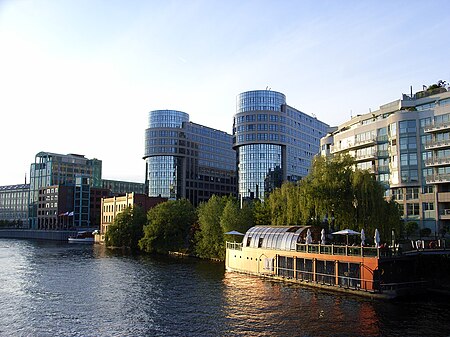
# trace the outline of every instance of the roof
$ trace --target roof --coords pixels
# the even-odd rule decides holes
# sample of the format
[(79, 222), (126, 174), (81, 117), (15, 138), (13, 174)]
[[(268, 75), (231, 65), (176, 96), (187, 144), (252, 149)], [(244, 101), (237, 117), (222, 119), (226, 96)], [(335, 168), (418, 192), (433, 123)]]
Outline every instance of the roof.
[(303, 232), (306, 233), (306, 230), (311, 226), (255, 226), (248, 230), (245, 235), (242, 242), (244, 247), (284, 250), (295, 250), (298, 243)]
[(10, 185), (0, 186), (0, 190), (4, 191), (9, 190), (17, 190), (22, 189), (20, 190), (26, 189), (27, 191), (30, 187), (30, 184), (17, 184), (15, 185)]

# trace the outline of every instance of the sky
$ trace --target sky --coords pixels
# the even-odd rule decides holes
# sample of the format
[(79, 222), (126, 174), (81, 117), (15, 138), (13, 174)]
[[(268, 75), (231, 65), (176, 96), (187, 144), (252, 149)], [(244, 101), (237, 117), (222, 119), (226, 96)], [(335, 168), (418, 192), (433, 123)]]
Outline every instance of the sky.
[(269, 89), (286, 94), (287, 104), (335, 127), (354, 116), (376, 110), (381, 105), (399, 99), (403, 93), (415, 92), (440, 80), (450, 81), (450, 1), (446, 0), (308, 1), (182, 0), (178, 1), (126, 0), (0, 0), (0, 186), (23, 183), (38, 152), (45, 151), (64, 154), (75, 153), (102, 160), (103, 178), (141, 182), (145, 180), (144, 137), (149, 111), (163, 109), (179, 110), (188, 113), (192, 122), (231, 133), (237, 95), (244, 91)]

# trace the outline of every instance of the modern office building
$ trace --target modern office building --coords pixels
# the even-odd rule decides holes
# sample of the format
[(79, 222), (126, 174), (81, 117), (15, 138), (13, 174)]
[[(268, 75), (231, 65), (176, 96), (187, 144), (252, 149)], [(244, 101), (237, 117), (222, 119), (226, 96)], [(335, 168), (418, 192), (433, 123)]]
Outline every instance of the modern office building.
[(172, 199), (187, 198), (195, 206), (203, 201), (207, 201), (213, 194), (220, 195), (236, 195), (235, 152), (232, 148), (232, 136), (224, 132), (190, 122), (188, 113), (172, 110), (156, 110), (149, 113), (149, 122), (145, 134), (146, 185), (148, 189), (148, 195), (152, 197), (164, 197)]
[(258, 90), (241, 93), (237, 97), (236, 112), (233, 125), (233, 147), (237, 153), (238, 191), (240, 198), (257, 198), (262, 200), (275, 188), (281, 186), (282, 182), (287, 181), (295, 182), (308, 174), (314, 155), (318, 154), (320, 149), (320, 140), (328, 131), (328, 125), (286, 104), (286, 98), (284, 94), (269, 90)]
[(74, 195), (74, 203), (72, 211), (74, 211), (74, 227), (90, 227), (90, 222), (89, 218), (90, 192), (91, 187), (101, 187), (101, 176), (102, 164), (101, 160), (95, 159), (87, 159), (83, 155), (71, 154), (66, 155), (47, 152), (39, 152), (35, 158), (35, 162), (31, 164), (30, 175), (29, 224), (30, 228), (37, 229), (39, 193), (40, 189), (49, 186), (75, 186)]
[(408, 95), (403, 94), (401, 99), (383, 105), (376, 111), (356, 116), (339, 126), (332, 132), (321, 139), (321, 155), (331, 155), (348, 153), (355, 158), (357, 167), (373, 172), (378, 180), (386, 186), (386, 198), (393, 198), (399, 205), (405, 221), (416, 221), (422, 227), (430, 228), (433, 233), (439, 233), (440, 229), (450, 226), (450, 94), (444, 86), (427, 90)]
[(9, 226), (20, 227), (27, 226), (28, 220), (28, 213), (29, 191), (30, 184), (19, 184), (15, 185), (0, 186), (0, 220)]

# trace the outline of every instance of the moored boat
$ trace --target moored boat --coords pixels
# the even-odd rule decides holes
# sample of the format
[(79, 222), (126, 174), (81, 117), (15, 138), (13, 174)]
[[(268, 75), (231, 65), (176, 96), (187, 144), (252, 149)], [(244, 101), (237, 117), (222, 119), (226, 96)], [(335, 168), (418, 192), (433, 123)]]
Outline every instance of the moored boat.
[[(227, 271), (238, 272), (288, 281), (326, 289), (352, 293), (377, 298), (393, 298), (398, 296), (418, 293), (426, 290), (428, 280), (424, 276), (427, 272), (429, 277), (434, 271), (429, 269), (425, 257), (440, 254), (449, 254), (442, 241), (436, 240), (434, 245), (421, 244), (422, 248), (401, 246), (395, 243), (392, 247), (367, 246), (361, 245), (357, 246), (315, 243), (311, 243), (307, 238), (307, 233), (310, 226), (257, 226), (249, 229), (243, 238), (242, 243), (227, 242), (225, 263)], [(433, 245), (434, 249), (424, 249)], [(319, 235), (316, 230), (315, 237)]]
[(69, 243), (94, 243), (94, 233), (89, 231), (79, 231), (76, 236), (69, 237), (68, 240)]

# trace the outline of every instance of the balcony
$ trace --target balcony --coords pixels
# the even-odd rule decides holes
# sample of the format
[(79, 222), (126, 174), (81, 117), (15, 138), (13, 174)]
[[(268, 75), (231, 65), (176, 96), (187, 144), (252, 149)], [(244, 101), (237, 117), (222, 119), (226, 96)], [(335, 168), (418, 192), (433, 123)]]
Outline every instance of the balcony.
[(434, 175), (430, 175), (426, 177), (426, 180), (427, 184), (435, 184), (446, 183), (450, 183), (450, 174), (436, 174)]
[(378, 138), (374, 137), (369, 139), (357, 141), (352, 145), (354, 146), (349, 146), (349, 148), (354, 149), (366, 147), (370, 145), (374, 145), (376, 143), (377, 139)]
[(431, 158), (424, 161), (426, 167), (433, 167), (450, 165), (450, 157), (444, 157), (442, 158)]
[(425, 134), (426, 133), (430, 133), (450, 129), (450, 121), (445, 121), (447, 122), (443, 122), (426, 126), (424, 129)]
[(381, 135), (383, 136), (378, 136), (376, 139), (377, 143), (385, 143), (389, 141), (389, 139), (387, 135)]
[(439, 218), (441, 220), (450, 220), (450, 209), (445, 209), (441, 211)]
[(442, 140), (438, 141), (431, 141), (426, 143), (425, 145), (425, 149), (428, 150), (441, 148), (445, 148), (450, 147), (450, 140)]
[(389, 156), (389, 151), (387, 150), (379, 150), (377, 153), (378, 158), (388, 158)]
[(355, 160), (356, 162), (367, 161), (372, 159), (376, 159), (377, 157), (377, 155), (375, 151), (372, 153), (365, 154), (355, 155)]
[(388, 173), (390, 172), (389, 165), (380, 165), (382, 166), (378, 166), (376, 170), (376, 173), (380, 174), (384, 173)]

